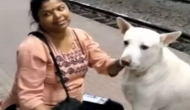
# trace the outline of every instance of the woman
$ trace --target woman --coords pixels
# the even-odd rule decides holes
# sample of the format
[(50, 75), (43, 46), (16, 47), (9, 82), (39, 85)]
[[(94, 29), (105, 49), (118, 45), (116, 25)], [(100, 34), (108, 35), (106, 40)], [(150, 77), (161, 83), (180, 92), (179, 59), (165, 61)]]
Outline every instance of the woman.
[[(87, 33), (82, 30), (69, 27), (70, 21), (70, 14), (69, 9), (65, 0), (31, 0), (30, 7), (31, 5), (31, 12), (32, 16), (36, 23), (38, 23), (39, 27), (38, 31), (39, 31), (45, 35), (51, 45), (53, 51), (57, 61), (63, 73), (63, 76), (66, 81), (66, 86), (68, 87), (70, 96), (77, 99), (81, 101), (82, 100), (84, 81), (84, 77), (89, 67), (94, 68), (97, 72), (102, 74), (106, 74), (112, 77), (116, 76), (124, 66), (119, 64), (119, 60), (112, 59), (104, 52), (100, 49), (98, 43), (94, 41)], [(14, 110), (15, 106), (12, 104), (17, 104), (21, 110), (50, 110), (52, 106), (53, 106), (65, 98), (65, 92), (59, 82), (58, 84), (57, 78), (55, 74), (53, 62), (50, 55), (47, 46), (40, 40), (36, 36), (29, 35), (20, 45), (17, 51), (17, 70), (15, 80), (15, 82), (9, 95), (6, 99), (2, 101), (0, 108), (3, 110)]]

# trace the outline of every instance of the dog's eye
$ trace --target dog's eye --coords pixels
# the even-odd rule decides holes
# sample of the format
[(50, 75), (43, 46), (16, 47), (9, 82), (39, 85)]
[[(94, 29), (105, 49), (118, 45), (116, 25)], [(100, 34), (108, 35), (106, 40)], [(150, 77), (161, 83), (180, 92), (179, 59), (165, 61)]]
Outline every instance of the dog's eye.
[(149, 47), (145, 45), (141, 45), (140, 48), (144, 50), (148, 49)]
[(127, 46), (129, 43), (129, 41), (124, 41), (124, 45)]

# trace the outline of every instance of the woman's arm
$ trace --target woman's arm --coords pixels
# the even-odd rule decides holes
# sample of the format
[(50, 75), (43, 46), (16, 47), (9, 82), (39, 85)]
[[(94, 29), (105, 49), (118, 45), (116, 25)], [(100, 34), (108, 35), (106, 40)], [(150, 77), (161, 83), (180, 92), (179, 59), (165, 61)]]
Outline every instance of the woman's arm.
[(86, 33), (85, 33), (87, 37), (88, 40), (86, 42), (86, 47), (89, 57), (89, 66), (95, 68), (96, 71), (100, 73), (107, 74), (113, 77), (117, 75), (124, 67), (125, 66), (120, 65), (119, 60), (114, 59), (110, 57), (107, 53), (101, 50), (98, 43), (94, 41), (92, 37)]
[(40, 47), (39, 48), (37, 43), (33, 45), (29, 45), (29, 43), (28, 43), (20, 46), (17, 52), (17, 67), (16, 82), (18, 97), (20, 107), (24, 109), (37, 110), (47, 110), (45, 106), (43, 104), (43, 100), (42, 100), (44, 85), (44, 80), (46, 76), (46, 75), (47, 55), (44, 54), (46, 53), (42, 51), (42, 46)]

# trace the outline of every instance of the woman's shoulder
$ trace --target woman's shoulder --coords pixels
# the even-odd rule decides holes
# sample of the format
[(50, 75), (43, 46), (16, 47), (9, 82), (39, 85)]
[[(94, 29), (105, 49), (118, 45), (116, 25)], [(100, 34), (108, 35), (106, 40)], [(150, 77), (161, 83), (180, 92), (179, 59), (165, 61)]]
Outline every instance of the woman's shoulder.
[(40, 56), (44, 57), (48, 52), (47, 46), (39, 39), (36, 37), (32, 35), (28, 35), (19, 45), (17, 49), (17, 54), (18, 52), (20, 53), (27, 54), (32, 53), (30, 54), (36, 55), (40, 57)]
[(90, 36), (85, 30), (78, 28), (71, 28), (76, 34), (79, 38), (81, 40), (89, 40)]
[(41, 40), (36, 37), (32, 35), (29, 35), (24, 39), (23, 40), (20, 44), (19, 43), (18, 50), (22, 49), (20, 50), (25, 49), (40, 50), (44, 48), (43, 43)]

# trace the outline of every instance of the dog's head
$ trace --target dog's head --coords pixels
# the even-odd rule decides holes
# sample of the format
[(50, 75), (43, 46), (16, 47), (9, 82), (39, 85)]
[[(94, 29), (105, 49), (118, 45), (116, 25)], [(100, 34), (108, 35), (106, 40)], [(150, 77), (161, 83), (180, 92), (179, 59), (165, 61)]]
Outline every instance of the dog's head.
[(119, 28), (124, 35), (123, 37), (123, 41), (124, 49), (122, 54), (121, 57), (122, 60), (126, 60), (130, 63), (128, 63), (128, 67), (131, 69), (145, 69), (149, 67), (154, 62), (159, 58), (157, 57), (160, 53), (163, 46), (167, 46), (171, 43), (175, 41), (181, 34), (181, 32), (180, 31), (168, 33), (160, 34), (155, 31), (148, 29), (139, 27), (135, 27), (130, 24), (130, 23), (119, 17), (117, 19), (117, 24)]

